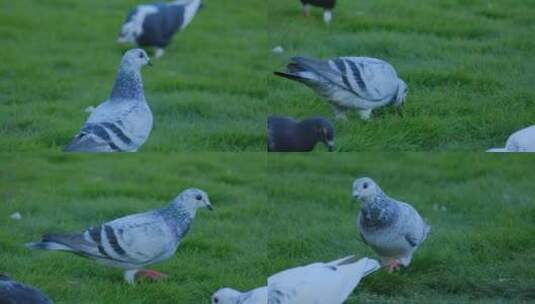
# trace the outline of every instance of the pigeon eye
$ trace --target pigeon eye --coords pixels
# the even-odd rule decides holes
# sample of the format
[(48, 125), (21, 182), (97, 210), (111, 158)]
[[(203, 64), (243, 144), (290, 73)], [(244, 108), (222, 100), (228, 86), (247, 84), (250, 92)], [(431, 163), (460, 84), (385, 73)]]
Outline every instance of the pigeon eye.
[(368, 187), (368, 183), (364, 183), (363, 186), (364, 189), (367, 189)]
[(216, 299), (215, 297), (213, 301), (215, 302), (213, 303), (218, 303), (219, 301), (220, 300), (216, 297)]
[(143, 58), (144, 57), (143, 53), (139, 53), (139, 58)]
[(202, 195), (198, 194), (198, 196), (197, 194), (195, 198), (197, 199), (195, 200), (200, 200), (198, 201), (202, 200)]

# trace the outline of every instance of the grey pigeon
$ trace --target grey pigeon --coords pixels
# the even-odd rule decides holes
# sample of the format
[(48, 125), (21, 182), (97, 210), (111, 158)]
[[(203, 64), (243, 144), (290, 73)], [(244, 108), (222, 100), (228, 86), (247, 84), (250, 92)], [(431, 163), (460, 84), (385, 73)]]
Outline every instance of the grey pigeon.
[(49, 298), (39, 290), (35, 288), (12, 280), (8, 277), (6, 275), (0, 274), (0, 304), (53, 304), (52, 300)]
[(211, 303), (214, 304), (268, 304), (267, 287), (261, 287), (245, 292), (241, 292), (231, 288), (224, 288), (220, 289), (213, 294)]
[(303, 9), (305, 16), (309, 16), (309, 12), (311, 4), (313, 6), (320, 7), (324, 9), (324, 13), (323, 17), (326, 24), (330, 23), (332, 19), (332, 11), (335, 7), (336, 3), (336, 0), (300, 0), (303, 6)]
[(318, 142), (323, 142), (329, 151), (333, 151), (334, 147), (334, 128), (331, 122), (322, 117), (316, 117), (298, 121), (288, 117), (270, 116), (268, 119), (268, 152), (303, 152), (312, 151)]
[(327, 100), (332, 106), (337, 119), (345, 119), (345, 111), (349, 109), (357, 110), (361, 118), (365, 120), (369, 119), (373, 109), (388, 105), (403, 106), (408, 90), (406, 83), (398, 77), (394, 68), (388, 63), (379, 59), (364, 57), (340, 57), (326, 61), (293, 56), (285, 72), (274, 72), (279, 76), (300, 82), (311, 88), (321, 97)]
[(127, 282), (134, 283), (137, 274), (153, 279), (158, 279), (165, 275), (152, 270), (142, 270), (144, 266), (164, 261), (173, 256), (181, 242), (189, 230), (194, 219), (198, 208), (206, 207), (212, 211), (212, 206), (205, 191), (193, 188), (189, 188), (181, 193), (165, 207), (143, 213), (126, 216), (88, 229), (81, 233), (61, 234), (45, 234), (40, 242), (28, 243), (27, 247), (31, 249), (39, 249), (55, 251), (65, 251), (89, 258), (106, 265), (125, 269), (124, 277)]
[(123, 57), (119, 69), (110, 97), (93, 110), (82, 128), (79, 132), (64, 149), (65, 152), (134, 152), (141, 147), (149, 137), (153, 124), (153, 118), (152, 113), (145, 99), (141, 74), (141, 67), (151, 62), (143, 49), (133, 49), (126, 52)]
[(410, 264), (413, 254), (417, 249), (425, 240), (430, 232), (431, 228), (411, 205), (388, 197), (372, 179), (365, 177), (354, 180), (353, 187), (353, 197), (360, 199), (363, 203), (357, 221), (357, 225), (362, 239), (369, 246), (379, 255), (383, 266), (387, 266), (390, 272), (398, 269), (402, 265), (406, 267)]
[(489, 152), (535, 152), (535, 125), (517, 131), (514, 133), (507, 139), (506, 144), (504, 148), (493, 148), (486, 151)]
[(320, 304), (342, 304), (358, 285), (361, 279), (379, 269), (380, 265), (376, 260), (370, 259), (365, 257), (357, 260), (354, 256), (350, 256), (338, 260), (327, 263), (315, 263), (282, 271), (268, 278), (268, 304), (307, 304), (311, 303)]
[(157, 47), (155, 57), (158, 58), (164, 54), (164, 50), (170, 43), (176, 32), (184, 30), (202, 6), (202, 0), (178, 0), (167, 3), (163, 3), (145, 4), (139, 5), (129, 13), (121, 28), (118, 40), (119, 43), (131, 43), (138, 46), (147, 47)]

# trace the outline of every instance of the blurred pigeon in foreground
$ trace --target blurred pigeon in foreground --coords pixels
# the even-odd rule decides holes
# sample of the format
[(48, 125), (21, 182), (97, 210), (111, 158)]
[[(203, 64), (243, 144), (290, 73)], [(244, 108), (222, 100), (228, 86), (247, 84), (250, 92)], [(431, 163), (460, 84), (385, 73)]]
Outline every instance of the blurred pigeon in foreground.
[(224, 288), (220, 289), (213, 294), (212, 299), (212, 304), (268, 304), (267, 291), (267, 287), (262, 287), (246, 292), (240, 292), (236, 290), (229, 288)]
[(363, 203), (357, 220), (357, 224), (362, 239), (369, 246), (380, 256), (382, 264), (388, 266), (390, 272), (397, 269), (402, 265), (406, 267), (410, 264), (413, 254), (420, 245), (424, 242), (431, 230), (419, 214), (413, 207), (406, 203), (397, 201), (387, 196), (375, 182), (369, 178), (365, 177), (354, 180), (353, 187), (353, 197), (360, 199)]
[(48, 234), (44, 235), (41, 242), (28, 243), (27, 247), (31, 249), (39, 249), (55, 251), (65, 251), (89, 258), (106, 265), (125, 269), (124, 277), (127, 282), (133, 283), (137, 273), (154, 280), (166, 276), (161, 273), (151, 270), (143, 270), (142, 267), (166, 260), (174, 255), (181, 241), (189, 230), (198, 209), (204, 207), (213, 209), (206, 193), (199, 189), (191, 188), (182, 192), (166, 207), (142, 213), (126, 216), (89, 229), (81, 233), (61, 234)]
[(26, 285), (13, 281), (8, 277), (0, 273), (0, 304), (53, 304), (52, 300), (50, 299), (39, 290), (33, 287)]
[(326, 24), (330, 23), (332, 19), (332, 11), (334, 8), (336, 4), (336, 0), (300, 0), (303, 5), (303, 9), (305, 16), (309, 16), (310, 5), (323, 8), (324, 9), (324, 13), (323, 17)]
[(153, 116), (144, 96), (143, 85), (140, 71), (142, 66), (150, 63), (149, 58), (143, 49), (133, 49), (126, 52), (122, 59), (112, 92), (109, 98), (92, 111), (89, 117), (80, 131), (64, 149), (65, 152), (116, 152), (120, 151), (135, 152), (149, 137), (153, 123)]
[(268, 299), (269, 303), (286, 304), (310, 303), (333, 304), (342, 304), (357, 286), (361, 279), (380, 268), (379, 263), (373, 259), (365, 258), (355, 261), (355, 257), (351, 256), (328, 263), (316, 263), (283, 271), (268, 278)]
[(334, 128), (331, 122), (324, 118), (320, 117), (311, 118), (300, 121), (300, 122), (288, 117), (270, 116), (268, 119), (268, 152), (305, 152), (313, 150), (317, 142), (323, 142), (329, 151), (333, 151), (334, 147)]
[(518, 131), (512, 134), (508, 139), (504, 148), (493, 148), (486, 151), (488, 152), (535, 152), (535, 125)]
[(175, 33), (184, 30), (202, 6), (202, 0), (179, 0), (168, 3), (160, 3), (139, 5), (129, 13), (126, 20), (122, 26), (118, 40), (119, 43), (130, 43), (144, 47), (157, 47), (155, 57), (158, 58), (162, 56), (165, 48), (169, 45)]
[(279, 76), (300, 82), (314, 90), (317, 94), (331, 103), (337, 119), (345, 119), (345, 111), (349, 109), (357, 110), (361, 118), (365, 120), (369, 119), (373, 109), (388, 105), (400, 106), (404, 103), (408, 90), (406, 83), (398, 77), (394, 68), (388, 63), (378, 59), (363, 57), (341, 57), (326, 61), (299, 57), (293, 57), (287, 67), (287, 71), (274, 73)]

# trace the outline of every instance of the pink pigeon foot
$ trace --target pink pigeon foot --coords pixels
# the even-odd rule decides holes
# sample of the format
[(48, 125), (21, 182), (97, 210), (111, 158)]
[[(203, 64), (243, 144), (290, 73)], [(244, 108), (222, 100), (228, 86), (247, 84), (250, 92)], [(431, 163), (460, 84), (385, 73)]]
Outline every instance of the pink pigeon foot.
[(137, 274), (139, 278), (146, 278), (153, 281), (158, 281), (164, 279), (168, 277), (169, 276), (165, 274), (154, 270), (144, 269), (143, 270), (139, 270), (139, 271)]
[(400, 269), (401, 265), (401, 262), (399, 260), (395, 259), (388, 261), (387, 265), (386, 263), (386, 267), (387, 267), (389, 272), (391, 273)]

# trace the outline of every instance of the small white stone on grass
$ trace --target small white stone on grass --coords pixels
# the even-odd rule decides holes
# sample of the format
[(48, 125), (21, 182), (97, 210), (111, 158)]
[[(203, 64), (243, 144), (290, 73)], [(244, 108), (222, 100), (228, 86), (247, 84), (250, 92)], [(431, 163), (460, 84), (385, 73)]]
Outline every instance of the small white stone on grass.
[(272, 52), (278, 54), (280, 54), (284, 52), (284, 48), (283, 50), (282, 46), (275, 46), (277, 47), (273, 48)]
[(22, 215), (18, 212), (16, 212), (10, 215), (10, 217), (11, 219), (16, 220), (20, 220), (22, 219)]

